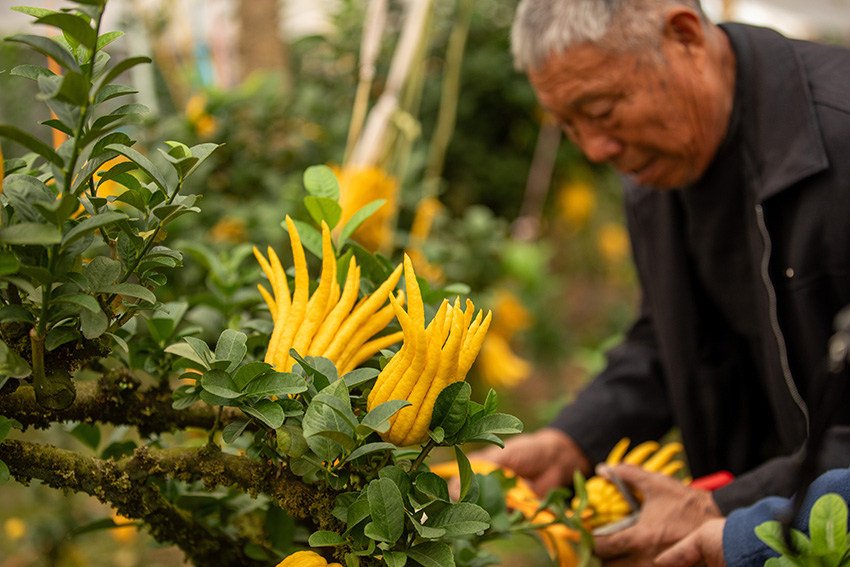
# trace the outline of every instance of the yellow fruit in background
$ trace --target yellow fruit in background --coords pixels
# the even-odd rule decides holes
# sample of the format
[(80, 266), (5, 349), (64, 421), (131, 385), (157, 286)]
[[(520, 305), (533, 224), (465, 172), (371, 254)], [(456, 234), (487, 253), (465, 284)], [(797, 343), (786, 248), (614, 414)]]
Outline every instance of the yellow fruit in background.
[(558, 195), (558, 203), (561, 216), (572, 228), (579, 229), (584, 226), (595, 208), (596, 202), (596, 195), (594, 191), (587, 183), (581, 182), (573, 182), (563, 186)]
[(317, 553), (311, 550), (306, 550), (293, 553), (288, 556), (275, 567), (343, 567), (338, 563), (327, 563), (326, 559)]
[(378, 167), (358, 167), (356, 168), (334, 169), (338, 179), (340, 188), (340, 196), (339, 203), (342, 208), (342, 216), (335, 230), (340, 230), (359, 209), (375, 200), (382, 199), (387, 200), (381, 207), (362, 223), (352, 235), (353, 239), (372, 252), (386, 250), (393, 241), (393, 225), (397, 212), (399, 182), (393, 177)]
[(3, 525), (5, 536), (12, 541), (16, 541), (23, 538), (27, 533), (27, 525), (21, 518), (13, 517), (6, 520)]
[(597, 247), (602, 257), (610, 263), (616, 263), (624, 261), (628, 256), (630, 248), (629, 238), (626, 229), (622, 224), (616, 223), (607, 223), (600, 228), (597, 239)]

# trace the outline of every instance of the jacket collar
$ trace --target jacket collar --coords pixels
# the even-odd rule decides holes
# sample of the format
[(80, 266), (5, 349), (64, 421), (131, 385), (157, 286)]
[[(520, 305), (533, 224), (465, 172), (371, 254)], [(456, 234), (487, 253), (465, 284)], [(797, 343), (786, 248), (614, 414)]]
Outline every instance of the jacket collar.
[(737, 58), (737, 80), (744, 86), (741, 113), (743, 133), (749, 167), (755, 176), (754, 187), (758, 201), (763, 201), (807, 177), (828, 168), (829, 164), (821, 134), (805, 70), (790, 40), (773, 30), (741, 24), (720, 24), (729, 38)]

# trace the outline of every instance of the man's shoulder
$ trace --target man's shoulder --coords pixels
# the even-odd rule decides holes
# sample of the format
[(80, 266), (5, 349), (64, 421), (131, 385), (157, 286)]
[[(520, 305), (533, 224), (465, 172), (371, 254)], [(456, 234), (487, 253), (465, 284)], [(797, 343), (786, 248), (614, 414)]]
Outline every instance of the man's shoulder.
[(791, 53), (802, 71), (812, 96), (812, 102), (817, 105), (824, 105), (846, 112), (850, 112), (850, 48), (814, 41), (786, 37), (774, 29), (744, 24), (723, 24), (724, 29), (740, 37), (746, 37), (753, 57), (759, 66), (763, 65), (769, 68), (781, 64), (782, 58), (777, 56), (783, 52)]

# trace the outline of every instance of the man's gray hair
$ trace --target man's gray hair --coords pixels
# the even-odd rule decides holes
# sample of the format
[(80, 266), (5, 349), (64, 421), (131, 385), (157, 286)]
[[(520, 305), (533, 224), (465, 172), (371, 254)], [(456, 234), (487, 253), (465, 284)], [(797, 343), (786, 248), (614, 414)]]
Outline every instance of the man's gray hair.
[(516, 68), (522, 72), (540, 68), (551, 53), (559, 53), (572, 46), (586, 42), (603, 46), (616, 51), (647, 51), (659, 48), (666, 9), (671, 6), (680, 5), (695, 9), (706, 22), (699, 0), (520, 0), (511, 33), (512, 51)]

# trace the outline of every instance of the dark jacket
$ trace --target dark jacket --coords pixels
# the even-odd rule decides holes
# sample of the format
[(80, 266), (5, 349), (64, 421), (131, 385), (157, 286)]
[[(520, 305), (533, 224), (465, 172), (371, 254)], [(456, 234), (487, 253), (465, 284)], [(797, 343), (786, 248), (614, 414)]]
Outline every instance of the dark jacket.
[[(601, 461), (621, 436), (630, 436), (634, 442), (659, 438), (672, 427), (679, 427), (693, 476), (729, 469), (738, 479), (714, 494), (723, 513), (770, 495), (788, 496), (793, 489), (795, 455), (806, 438), (811, 410), (808, 399), (813, 382), (820, 379), (835, 313), (850, 302), (850, 51), (786, 38), (772, 30), (737, 24), (723, 25), (738, 59), (735, 107), (728, 137), (701, 181), (679, 191), (661, 191), (635, 186), (626, 187), (625, 200), (634, 256), (643, 292), (641, 313), (624, 342), (609, 353), (607, 368), (551, 424), (569, 433), (594, 461)], [(843, 403), (826, 439), (823, 469), (850, 466), (850, 404)]]

